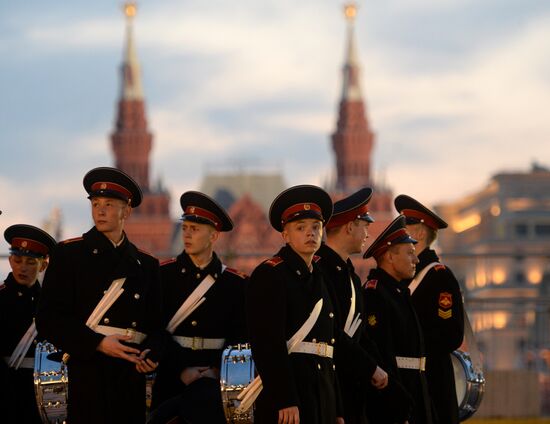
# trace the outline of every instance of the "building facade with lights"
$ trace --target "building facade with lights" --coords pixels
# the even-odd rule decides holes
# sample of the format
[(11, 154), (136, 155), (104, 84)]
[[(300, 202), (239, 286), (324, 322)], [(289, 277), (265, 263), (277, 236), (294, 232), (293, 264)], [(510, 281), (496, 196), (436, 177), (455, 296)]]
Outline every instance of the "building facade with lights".
[(454, 202), (438, 206), (437, 211), (449, 222), (449, 229), (442, 233), (438, 242), (446, 260), (452, 267), (464, 288), (466, 306), (470, 313), (473, 328), (482, 349), (486, 368), (492, 370), (529, 369), (546, 372), (550, 369), (550, 170), (534, 164), (529, 172), (503, 172), (492, 177), (485, 189)]

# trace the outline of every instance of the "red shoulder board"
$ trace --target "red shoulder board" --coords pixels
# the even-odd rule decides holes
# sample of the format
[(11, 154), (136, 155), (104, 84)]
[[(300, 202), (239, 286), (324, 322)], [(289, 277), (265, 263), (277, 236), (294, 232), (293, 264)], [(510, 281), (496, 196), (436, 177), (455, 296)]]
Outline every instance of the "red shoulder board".
[(277, 266), (278, 265), (284, 261), (281, 257), (277, 256), (274, 256), (274, 257), (266, 261), (265, 263), (273, 267)]
[(242, 278), (242, 279), (246, 279), (248, 276), (248, 275), (233, 268), (227, 267), (226, 266), (225, 271), (226, 271), (238, 276)]
[(368, 280), (365, 284), (365, 288), (368, 289), (375, 289), (377, 288), (378, 280), (372, 279), (370, 280)]
[(138, 249), (139, 252), (151, 257), (156, 258), (154, 255), (149, 252), (146, 251), (139, 248)]
[(176, 258), (173, 258), (165, 260), (160, 263), (160, 266), (162, 266), (172, 263), (176, 262), (177, 259)]
[(441, 270), (445, 270), (446, 269), (445, 265), (441, 264), (437, 265), (433, 268), (437, 271)]
[(317, 255), (314, 255), (312, 259), (313, 262), (316, 263), (321, 259), (321, 257)]
[(81, 236), (79, 237), (71, 238), (63, 241), (60, 243), (64, 244), (68, 244), (74, 242), (83, 240), (83, 237)]

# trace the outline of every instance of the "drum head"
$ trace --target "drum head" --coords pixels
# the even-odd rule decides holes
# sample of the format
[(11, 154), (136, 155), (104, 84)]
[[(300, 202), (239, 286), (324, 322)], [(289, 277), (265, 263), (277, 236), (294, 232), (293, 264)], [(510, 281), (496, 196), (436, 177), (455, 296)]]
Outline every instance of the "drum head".
[(451, 357), (453, 366), (456, 391), (457, 401), (460, 408), (466, 396), (467, 386), (466, 373), (462, 362), (457, 355), (452, 354)]

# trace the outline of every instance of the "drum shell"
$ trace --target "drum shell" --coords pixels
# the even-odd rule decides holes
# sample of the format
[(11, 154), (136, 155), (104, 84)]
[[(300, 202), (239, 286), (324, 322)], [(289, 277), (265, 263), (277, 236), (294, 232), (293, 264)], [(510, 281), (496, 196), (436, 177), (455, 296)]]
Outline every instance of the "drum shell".
[(471, 417), (478, 409), (483, 398), (485, 384), (485, 380), (482, 372), (475, 371), (470, 357), (468, 353), (461, 350), (455, 350), (451, 355), (452, 362), (454, 370), (457, 398), (459, 409), (459, 417), (460, 421), (464, 421)]
[(62, 359), (63, 355), (62, 352), (50, 343), (45, 341), (37, 344), (35, 354), (34, 377), (34, 382), (36, 399), (39, 412), (44, 423), (49, 423), (60, 424), (65, 422), (67, 415), (68, 393), (68, 376), (66, 365)]
[(253, 423), (253, 408), (242, 414), (236, 414), (235, 409), (241, 404), (237, 397), (254, 378), (255, 374), (255, 369), (249, 345), (239, 345), (229, 347), (223, 351), (220, 370), (221, 371), (220, 378), (222, 399), (224, 412), (228, 423), (233, 423), (246, 424)]

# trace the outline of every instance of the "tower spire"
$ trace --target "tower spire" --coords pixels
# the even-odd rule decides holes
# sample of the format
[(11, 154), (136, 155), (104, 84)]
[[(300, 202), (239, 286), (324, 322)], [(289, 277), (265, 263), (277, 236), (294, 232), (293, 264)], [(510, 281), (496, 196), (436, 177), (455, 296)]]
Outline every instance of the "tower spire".
[(125, 48), (124, 61), (122, 65), (122, 76), (123, 80), (121, 86), (122, 90), (121, 94), (121, 98), (128, 100), (143, 99), (143, 94), (141, 82), (140, 69), (134, 42), (133, 31), (133, 20), (137, 12), (137, 6), (135, 2), (128, 2), (124, 4), (124, 13), (126, 17), (126, 44)]
[(338, 121), (336, 130), (332, 136), (332, 144), (336, 159), (336, 169), (337, 173), (336, 190), (342, 193), (346, 194), (368, 185), (372, 185), (370, 172), (371, 152), (374, 142), (374, 135), (370, 129), (366, 115), (364, 102), (361, 92), (359, 79), (360, 68), (355, 37), (355, 20), (357, 13), (357, 6), (355, 2), (349, 2), (344, 5), (344, 14), (347, 21), (347, 37), (346, 50), (343, 69), (343, 83), (342, 96), (340, 100)]
[(342, 96), (343, 99), (347, 99), (351, 101), (356, 100), (361, 100), (362, 98), (359, 79), (360, 69), (355, 38), (355, 20), (357, 13), (357, 5), (353, 2), (344, 4), (344, 14), (348, 24), (347, 27), (347, 49), (343, 72), (344, 74)]

